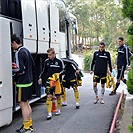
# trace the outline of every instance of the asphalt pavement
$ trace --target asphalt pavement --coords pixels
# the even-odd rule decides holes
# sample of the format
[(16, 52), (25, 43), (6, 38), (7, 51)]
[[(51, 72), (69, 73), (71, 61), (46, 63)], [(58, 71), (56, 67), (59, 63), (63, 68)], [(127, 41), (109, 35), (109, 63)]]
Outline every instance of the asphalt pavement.
[[(105, 103), (106, 104), (100, 104), (100, 101), (96, 104), (93, 103), (95, 96), (92, 87), (92, 75), (88, 74), (89, 73), (84, 73), (83, 84), (83, 86), (79, 87), (79, 95), (80, 109), (75, 109), (75, 103), (73, 91), (72, 89), (67, 90), (67, 98), (68, 106), (64, 107), (61, 108), (61, 115), (59, 116), (55, 116), (53, 112), (53, 118), (50, 120), (46, 120), (46, 116), (47, 114), (45, 102), (37, 102), (33, 104), (32, 103), (33, 115), (33, 119), (34, 133), (85, 133), (109, 133), (109, 131), (113, 117), (114, 113), (120, 94), (118, 92), (116, 96), (111, 97), (108, 95), (110, 91), (106, 90), (104, 99)], [(14, 133), (17, 128), (21, 126), (22, 122), (22, 120), (21, 111), (19, 111), (14, 114), (14, 118), (11, 124), (1, 129), (0, 128), (0, 133)], [(99, 87), (99, 98), (100, 96), (100, 85)]]
[[(109, 94), (111, 90), (107, 88), (105, 94), (104, 98), (105, 104), (100, 104), (100, 101), (96, 104), (93, 103), (95, 96), (93, 91), (92, 82), (92, 78), (93, 76), (88, 73), (84, 73), (83, 84), (79, 89), (79, 97), (80, 109), (75, 109), (75, 104), (73, 90), (71, 89), (67, 90), (67, 98), (68, 106), (64, 107), (61, 108), (61, 115), (59, 116), (55, 116), (53, 112), (53, 116), (51, 120), (46, 120), (46, 116), (47, 114), (45, 102), (40, 101), (32, 104), (33, 115), (33, 119), (34, 133), (87, 133), (109, 133), (110, 128), (113, 118), (116, 106), (120, 96), (121, 91), (124, 90), (125, 94), (129, 95), (126, 89), (126, 84), (125, 86), (122, 82), (121, 84), (117, 91), (117, 95), (111, 96), (107, 95)], [(130, 95), (130, 98), (126, 97), (126, 100), (124, 108), (124, 112), (121, 124), (121, 129), (122, 129), (120, 133), (128, 133), (128, 130), (127, 125), (131, 125), (132, 105), (132, 100)], [(20, 112), (20, 110), (16, 112), (15, 111), (13, 120), (11, 124), (0, 129), (0, 133), (15, 133), (15, 130), (21, 126), (22, 122), (21, 110)], [(83, 57), (79, 55), (80, 56), (73, 55), (73, 57), (78, 64), (81, 69), (83, 68)], [(99, 98), (100, 96), (100, 85), (98, 85), (99, 91)]]

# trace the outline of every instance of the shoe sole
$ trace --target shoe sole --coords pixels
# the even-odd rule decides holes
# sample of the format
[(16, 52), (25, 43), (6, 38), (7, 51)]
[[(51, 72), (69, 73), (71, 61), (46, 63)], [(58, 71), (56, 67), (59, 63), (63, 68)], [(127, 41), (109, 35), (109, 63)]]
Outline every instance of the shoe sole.
[(79, 109), (81, 107), (77, 106), (76, 105), (76, 109)]
[(102, 104), (104, 104), (104, 102), (99, 102)]
[[(33, 131), (28, 130), (30, 131), (23, 132), (26, 133), (31, 133)], [(15, 131), (17, 132), (15, 133), (21, 133), (19, 132)]]
[(98, 99), (94, 101), (94, 104), (97, 104), (99, 100), (100, 99)]
[(109, 96), (112, 96), (117, 94), (109, 94)]
[(33, 130), (35, 129), (30, 129), (31, 132), (35, 131)]
[(60, 114), (55, 114), (55, 116), (57, 116), (61, 114), (59, 113)]
[(50, 118), (45, 118), (48, 120), (52, 119), (52, 117), (48, 117)]
[(64, 106), (68, 106), (66, 105), (61, 105)]

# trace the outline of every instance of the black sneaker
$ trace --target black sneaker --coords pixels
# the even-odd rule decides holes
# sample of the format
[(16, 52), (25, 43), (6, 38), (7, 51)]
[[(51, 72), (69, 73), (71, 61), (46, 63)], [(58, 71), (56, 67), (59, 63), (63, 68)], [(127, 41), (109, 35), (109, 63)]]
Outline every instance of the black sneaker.
[(80, 106), (79, 103), (76, 103), (76, 109), (79, 109)]
[(112, 91), (112, 92), (108, 94), (111, 96), (116, 94), (116, 91)]
[(17, 133), (31, 133), (31, 130), (29, 129), (25, 129), (22, 124), (21, 128), (16, 130)]
[(33, 126), (30, 126), (30, 131), (33, 132), (34, 130)]

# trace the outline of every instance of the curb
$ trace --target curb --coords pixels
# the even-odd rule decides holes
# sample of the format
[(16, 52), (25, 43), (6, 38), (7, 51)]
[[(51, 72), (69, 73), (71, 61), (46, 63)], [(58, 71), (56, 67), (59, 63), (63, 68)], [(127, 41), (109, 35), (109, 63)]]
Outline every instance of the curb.
[(113, 120), (111, 125), (110, 132), (108, 133), (114, 133), (114, 130), (116, 126), (116, 122), (119, 110), (121, 107), (121, 103), (124, 95), (124, 91), (123, 89), (119, 99), (116, 109)]

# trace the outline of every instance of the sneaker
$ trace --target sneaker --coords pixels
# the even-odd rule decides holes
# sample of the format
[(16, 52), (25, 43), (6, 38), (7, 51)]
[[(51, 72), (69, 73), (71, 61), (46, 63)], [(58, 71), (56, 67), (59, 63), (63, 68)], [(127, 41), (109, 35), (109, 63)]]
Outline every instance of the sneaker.
[(79, 103), (76, 103), (76, 109), (79, 109)]
[(97, 98), (94, 100), (94, 104), (97, 104), (99, 100), (99, 98)]
[(50, 113), (49, 112), (46, 118), (48, 120), (50, 120), (52, 118), (52, 114)]
[(34, 130), (33, 126), (30, 126), (30, 131), (33, 132)]
[[(34, 130), (33, 126), (30, 126), (30, 131), (33, 132)], [(23, 124), (21, 127), (22, 128), (15, 130), (17, 131), (25, 127), (24, 126)]]
[(111, 96), (116, 94), (116, 91), (112, 91), (112, 92), (108, 94)]
[(104, 104), (104, 100), (102, 98), (100, 101), (101, 104)]
[(56, 115), (60, 115), (61, 114), (60, 110), (56, 110), (58, 111), (54, 114)]
[(67, 106), (67, 102), (62, 102), (62, 106)]
[(17, 133), (31, 133), (30, 129), (25, 129), (22, 124), (21, 128), (16, 130)]

